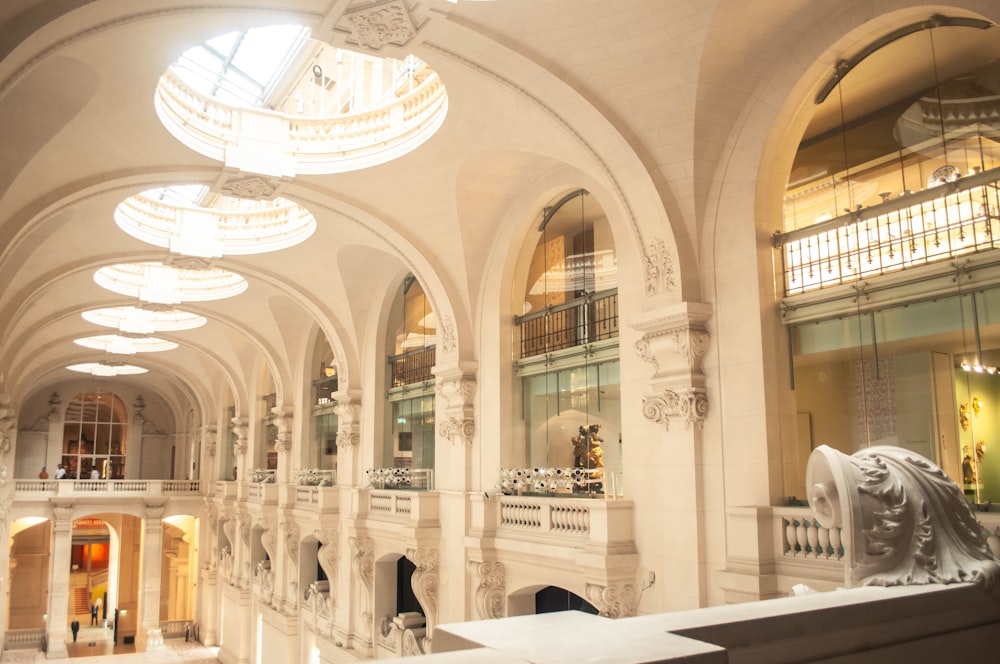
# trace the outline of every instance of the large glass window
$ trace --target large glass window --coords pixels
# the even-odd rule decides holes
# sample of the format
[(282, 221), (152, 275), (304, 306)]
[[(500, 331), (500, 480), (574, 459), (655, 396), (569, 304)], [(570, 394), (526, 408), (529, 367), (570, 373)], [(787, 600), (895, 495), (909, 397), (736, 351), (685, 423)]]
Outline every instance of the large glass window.
[(127, 427), (127, 409), (123, 401), (112, 392), (78, 393), (67, 407), (64, 422), (62, 466), (66, 469), (66, 476), (70, 478), (92, 479), (96, 470), (96, 477), (102, 479), (119, 479), (124, 477)]
[(425, 395), (416, 397), (391, 401), (391, 436), (385, 450), (385, 460), (391, 460), (392, 468), (434, 469), (434, 438), (435, 434), (434, 395)]
[(804, 487), (804, 466), (811, 448), (824, 443), (847, 454), (872, 445), (889, 444), (912, 450), (935, 462), (977, 502), (1000, 500), (1000, 462), (990, 450), (1000, 431), (1000, 288), (972, 293), (956, 293), (933, 300), (794, 326), (793, 331), (795, 396), (799, 422), (797, 451), (786, 450), (787, 461), (795, 458), (796, 472), (786, 473), (790, 491), (795, 486)]
[(435, 458), (435, 405), (433, 368), (435, 361), (436, 317), (423, 288), (413, 275), (408, 275), (403, 281), (394, 301), (388, 330), (391, 335), (386, 341), (396, 354), (388, 356), (388, 404), (382, 460), (382, 468), (371, 470), (372, 486), (392, 486), (429, 489), (433, 487), (433, 473)]
[(514, 459), (523, 454), (525, 469), (503, 469), (500, 483), (504, 490), (588, 494), (620, 491), (621, 450), (618, 343), (617, 262), (608, 222), (600, 205), (583, 189), (569, 193), (543, 210), (537, 242), (533, 245), (520, 307), (523, 313), (515, 319), (520, 359), (516, 362), (520, 406), (518, 430), (523, 431), (523, 453), (515, 440)]

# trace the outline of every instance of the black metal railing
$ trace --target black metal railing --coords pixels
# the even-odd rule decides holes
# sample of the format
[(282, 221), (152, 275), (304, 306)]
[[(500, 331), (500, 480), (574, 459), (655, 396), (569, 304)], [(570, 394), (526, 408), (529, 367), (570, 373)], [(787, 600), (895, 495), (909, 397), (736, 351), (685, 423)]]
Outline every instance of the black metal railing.
[(859, 209), (831, 220), (774, 236), (775, 247), (781, 250), (785, 297), (895, 272), (939, 261), (953, 260), (957, 256), (1000, 248), (1000, 167), (914, 193), (910, 192), (869, 207)]
[(521, 338), (520, 357), (524, 358), (617, 337), (619, 332), (617, 288), (597, 293), (590, 293), (562, 304), (549, 307), (541, 311), (518, 317), (514, 320), (520, 327)]
[(433, 376), (431, 370), (435, 363), (435, 346), (429, 346), (388, 357), (388, 361), (391, 369), (391, 387), (397, 387), (432, 380)]

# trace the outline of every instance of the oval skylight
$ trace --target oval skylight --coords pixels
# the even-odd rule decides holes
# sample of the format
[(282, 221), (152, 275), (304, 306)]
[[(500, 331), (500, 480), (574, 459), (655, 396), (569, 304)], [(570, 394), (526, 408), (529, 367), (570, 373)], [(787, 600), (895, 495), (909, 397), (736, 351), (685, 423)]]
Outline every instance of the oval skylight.
[(346, 172), (384, 163), (416, 149), (439, 129), (448, 110), (447, 95), (439, 76), (414, 55), (400, 60), (340, 49), (309, 38), (307, 29), (296, 26), (274, 26), (227, 33), (186, 51), (160, 78), (154, 99), (155, 109), (168, 131), (191, 149), (241, 171), (280, 177), (302, 174)]
[(137, 239), (182, 255), (213, 258), (229, 255), (246, 255), (275, 251), (301, 243), (315, 231), (316, 219), (303, 207), (288, 199), (254, 200), (217, 195), (202, 205), (185, 205), (168, 195), (169, 189), (157, 189), (129, 197), (120, 203), (115, 210), (115, 221), (120, 228)]
[(69, 370), (77, 372), (86, 373), (100, 377), (110, 377), (120, 375), (134, 375), (147, 373), (148, 369), (128, 364), (111, 362), (91, 362), (71, 365), (65, 367)]
[(223, 299), (237, 295), (247, 290), (248, 284), (243, 277), (233, 272), (221, 269), (179, 269), (156, 262), (118, 264), (101, 268), (94, 275), (95, 282), (102, 287), (119, 294), (137, 298), (141, 301), (155, 304), (176, 305), (188, 301), (209, 301)]
[(179, 345), (174, 342), (154, 337), (134, 337), (118, 335), (97, 335), (89, 337), (74, 339), (75, 343), (81, 346), (114, 354), (131, 355), (146, 352), (161, 352), (176, 349)]
[(87, 321), (97, 325), (114, 328), (123, 333), (140, 334), (150, 334), (167, 331), (183, 331), (197, 328), (206, 324), (207, 319), (200, 315), (175, 309), (163, 310), (126, 306), (85, 311), (80, 314)]

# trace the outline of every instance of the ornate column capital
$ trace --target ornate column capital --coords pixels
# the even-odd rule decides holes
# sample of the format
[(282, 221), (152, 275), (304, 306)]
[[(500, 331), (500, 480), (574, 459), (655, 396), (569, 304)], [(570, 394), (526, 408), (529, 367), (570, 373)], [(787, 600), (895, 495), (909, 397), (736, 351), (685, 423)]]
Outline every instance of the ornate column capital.
[(708, 349), (710, 337), (706, 324), (711, 316), (711, 306), (699, 303), (683, 303), (677, 306), (634, 322), (633, 328), (643, 333), (642, 338), (635, 342), (634, 348), (639, 358), (653, 365), (655, 378), (679, 376), (702, 376), (702, 360)]
[(248, 419), (243, 417), (232, 417), (234, 438), (233, 447), (233, 452), (236, 457), (243, 455), (247, 452), (247, 445), (249, 428)]
[(665, 430), (670, 430), (670, 419), (677, 418), (683, 420), (688, 428), (694, 426), (701, 430), (708, 413), (709, 403), (704, 388), (686, 388), (679, 390), (663, 389), (660, 393), (643, 397), (643, 413), (646, 418), (663, 426)]
[(216, 453), (218, 437), (218, 428), (214, 425), (205, 425), (203, 428), (203, 433), (206, 451), (209, 457), (214, 457)]
[(698, 303), (682, 303), (645, 316), (632, 325), (644, 335), (634, 344), (634, 349), (640, 359), (653, 365), (653, 375), (643, 400), (643, 413), (645, 417), (669, 430), (671, 419), (680, 418), (690, 427), (701, 428), (708, 413), (709, 405), (702, 363), (710, 344), (710, 335), (706, 325), (713, 311), (709, 305)]
[(277, 429), (277, 437), (275, 443), (275, 450), (279, 453), (286, 453), (291, 450), (292, 442), (292, 429), (294, 424), (293, 407), (281, 406), (272, 408), (270, 421)]
[(360, 399), (354, 395), (335, 395), (336, 404), (333, 410), (338, 419), (338, 430), (336, 438), (336, 447), (350, 447), (357, 446), (360, 442), (360, 422), (362, 409)]
[(439, 414), (438, 436), (452, 442), (460, 441), (470, 445), (475, 435), (475, 415), (474, 400), (478, 386), (475, 367), (470, 365), (445, 369), (435, 369), (436, 384), (435, 388), (436, 398), (436, 408)]
[(74, 508), (72, 504), (55, 504), (52, 509), (53, 511), (53, 527), (55, 531), (69, 531), (72, 527), (72, 516)]

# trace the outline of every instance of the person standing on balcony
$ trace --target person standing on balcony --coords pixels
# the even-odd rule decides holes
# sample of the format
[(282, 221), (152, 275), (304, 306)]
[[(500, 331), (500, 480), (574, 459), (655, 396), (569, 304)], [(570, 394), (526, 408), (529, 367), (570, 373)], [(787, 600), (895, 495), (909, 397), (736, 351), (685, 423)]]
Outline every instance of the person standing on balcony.
[(90, 474), (90, 479), (93, 480), (97, 480), (101, 479), (100, 475), (100, 471), (96, 468), (98, 467), (93, 467)]
[(58, 464), (56, 472), (54, 478), (58, 480), (65, 479), (66, 477), (66, 468), (62, 464)]
[(47, 471), (47, 467), (43, 466), (39, 474), (39, 479), (40, 479), (44, 480), (49, 478), (49, 475)]

